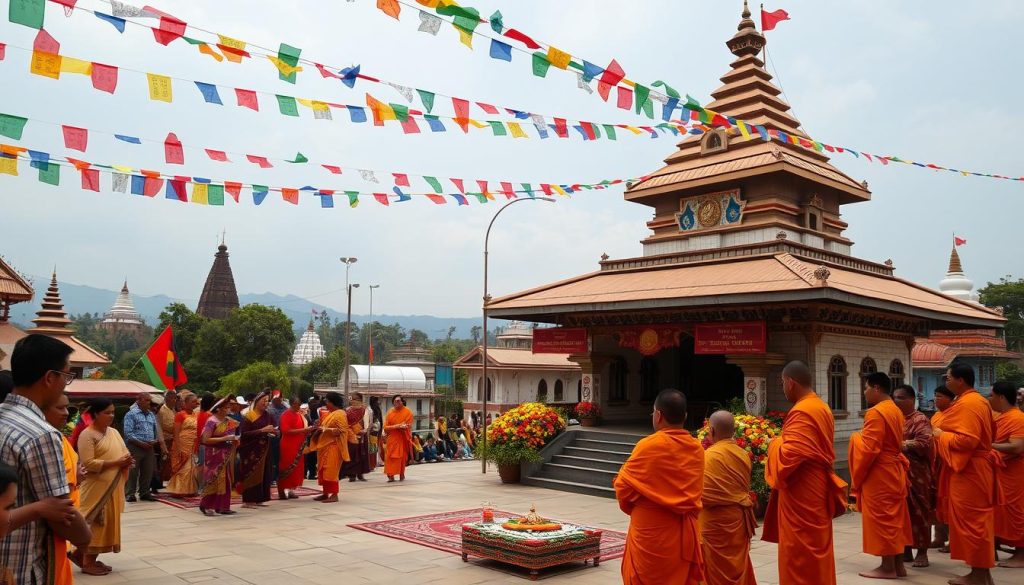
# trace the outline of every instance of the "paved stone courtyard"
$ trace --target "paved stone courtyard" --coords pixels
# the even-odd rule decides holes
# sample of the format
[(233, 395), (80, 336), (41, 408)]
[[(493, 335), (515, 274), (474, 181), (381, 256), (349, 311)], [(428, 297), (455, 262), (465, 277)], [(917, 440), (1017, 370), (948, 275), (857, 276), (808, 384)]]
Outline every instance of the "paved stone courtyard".
[[(526, 583), (525, 579), (462, 561), (460, 556), (349, 528), (346, 524), (477, 507), (486, 499), (500, 509), (526, 512), (533, 503), (543, 515), (625, 531), (629, 518), (620, 512), (614, 500), (571, 494), (530, 487), (501, 485), (494, 470), (483, 476), (478, 461), (412, 466), (404, 483), (385, 484), (379, 470), (369, 475), (367, 483), (343, 483), (340, 504), (323, 505), (306, 498), (282, 502), (273, 500), (267, 509), (240, 510), (236, 516), (206, 518), (196, 510), (182, 510), (160, 503), (129, 504), (123, 519), (123, 552), (100, 557), (116, 569), (110, 576), (92, 577), (76, 573), (76, 582), (85, 585), (174, 585), (196, 583), (215, 585), (259, 585), (416, 584), (443, 583), (447, 585)], [(860, 553), (860, 516), (849, 514), (835, 524), (838, 583), (848, 585), (877, 582), (858, 577), (856, 572), (872, 567), (873, 559)], [(546, 584), (620, 584), (619, 559), (586, 569), (545, 579)], [(934, 551), (931, 569), (910, 569), (910, 577), (901, 582), (919, 585), (943, 584), (963, 566)], [(760, 584), (777, 584), (775, 545), (755, 541), (751, 555)], [(1024, 573), (1014, 574), (1005, 569), (995, 569), (995, 581), (1000, 584), (1018, 583)]]

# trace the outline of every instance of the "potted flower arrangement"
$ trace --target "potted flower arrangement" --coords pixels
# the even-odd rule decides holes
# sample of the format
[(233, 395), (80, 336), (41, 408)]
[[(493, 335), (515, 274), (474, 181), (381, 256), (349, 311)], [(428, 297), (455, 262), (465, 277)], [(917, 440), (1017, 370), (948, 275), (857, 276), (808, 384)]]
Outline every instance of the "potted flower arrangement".
[(576, 404), (574, 410), (574, 415), (580, 422), (583, 427), (592, 427), (597, 426), (597, 422), (600, 416), (600, 408), (596, 403), (583, 401)]
[[(782, 426), (777, 416), (765, 417), (743, 414), (735, 415), (736, 428), (734, 437), (738, 446), (746, 451), (752, 462), (752, 474), (750, 487), (752, 498), (755, 503), (755, 513), (762, 518), (770, 492), (770, 489), (765, 480), (764, 473), (769, 441), (780, 435)], [(709, 424), (706, 419), (697, 436), (706, 450), (711, 445), (710, 430)]]
[(521, 464), (540, 461), (539, 451), (549, 440), (565, 429), (565, 420), (555, 409), (539, 403), (525, 403), (506, 412), (493, 421), (487, 430), (486, 447), (480, 444), (477, 449), (477, 456), (493, 462), (498, 466), (498, 471), (503, 483), (519, 483)]

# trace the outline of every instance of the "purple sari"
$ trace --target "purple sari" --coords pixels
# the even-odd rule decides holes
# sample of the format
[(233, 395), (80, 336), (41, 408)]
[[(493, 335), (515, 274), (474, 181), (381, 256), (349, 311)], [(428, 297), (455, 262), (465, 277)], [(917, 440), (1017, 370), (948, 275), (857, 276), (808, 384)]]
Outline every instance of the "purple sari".
[(244, 503), (261, 503), (271, 500), (271, 487), (273, 480), (268, 455), (271, 443), (269, 435), (260, 429), (268, 425), (273, 426), (273, 417), (266, 411), (256, 417), (244, 416), (240, 428), (241, 442), (238, 450), (239, 458), (237, 472), (239, 485), (238, 490), (241, 494)]
[[(202, 492), (201, 506), (206, 509), (223, 512), (230, 509), (232, 488), (234, 481), (234, 465), (235, 443), (219, 443), (212, 445), (201, 445), (204, 451), (203, 480), (204, 485)], [(231, 419), (219, 420), (212, 415), (205, 424), (202, 435), (213, 438), (222, 437), (234, 434), (237, 423)]]

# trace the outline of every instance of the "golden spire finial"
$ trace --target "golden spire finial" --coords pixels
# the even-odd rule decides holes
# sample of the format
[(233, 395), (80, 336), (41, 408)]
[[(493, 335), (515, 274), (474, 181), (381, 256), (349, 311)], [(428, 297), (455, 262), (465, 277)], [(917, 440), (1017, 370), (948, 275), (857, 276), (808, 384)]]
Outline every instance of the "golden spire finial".
[(963, 273), (962, 264), (955, 246), (954, 246), (951, 253), (948, 270), (948, 274), (959, 273)]

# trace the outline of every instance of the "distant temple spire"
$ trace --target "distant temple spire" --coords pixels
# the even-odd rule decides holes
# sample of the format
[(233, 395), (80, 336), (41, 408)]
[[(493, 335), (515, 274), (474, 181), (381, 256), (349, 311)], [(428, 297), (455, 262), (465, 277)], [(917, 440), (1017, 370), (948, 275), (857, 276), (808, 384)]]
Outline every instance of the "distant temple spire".
[(212, 319), (223, 319), (229, 316), (231, 311), (240, 306), (233, 276), (228, 257), (227, 246), (222, 239), (205, 283), (196, 311), (198, 315)]
[(324, 357), (326, 354), (318, 334), (315, 330), (313, 318), (311, 316), (307, 329), (303, 334), (293, 352), (291, 363), (298, 366), (304, 365), (317, 358)]
[(127, 279), (125, 279), (123, 286), (111, 309), (104, 316), (102, 323), (112, 325), (124, 326), (143, 325), (143, 319), (134, 306), (127, 283)]
[(65, 335), (70, 335), (74, 332), (68, 327), (72, 321), (67, 318), (60, 295), (55, 269), (51, 281), (36, 317), (32, 321), (36, 326), (27, 332), (32, 333), (39, 333), (56, 336)]
[(946, 295), (959, 299), (969, 301), (977, 301), (979, 297), (974, 291), (974, 283), (965, 275), (960, 257), (954, 244), (950, 256), (948, 269), (946, 277), (939, 283), (939, 290)]

